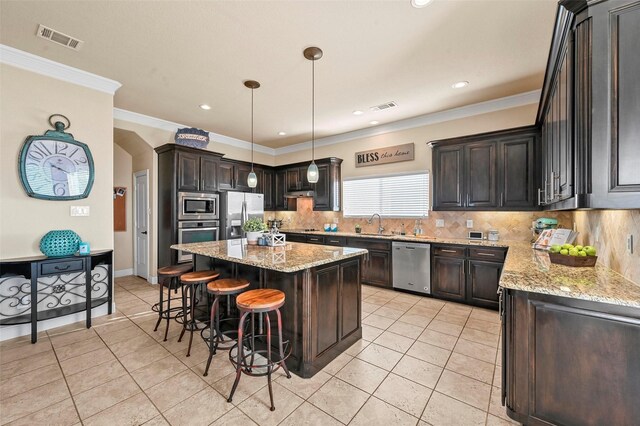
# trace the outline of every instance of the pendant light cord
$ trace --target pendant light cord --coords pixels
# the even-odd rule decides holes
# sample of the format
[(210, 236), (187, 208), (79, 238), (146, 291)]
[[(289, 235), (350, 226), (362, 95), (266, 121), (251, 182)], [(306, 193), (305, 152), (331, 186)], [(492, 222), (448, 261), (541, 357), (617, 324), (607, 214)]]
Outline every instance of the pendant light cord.
[(251, 92), (251, 139), (252, 143), (251, 148), (251, 169), (253, 172), (254, 158), (254, 90), (252, 87)]
[(312, 163), (314, 163), (315, 153), (315, 58), (312, 61)]

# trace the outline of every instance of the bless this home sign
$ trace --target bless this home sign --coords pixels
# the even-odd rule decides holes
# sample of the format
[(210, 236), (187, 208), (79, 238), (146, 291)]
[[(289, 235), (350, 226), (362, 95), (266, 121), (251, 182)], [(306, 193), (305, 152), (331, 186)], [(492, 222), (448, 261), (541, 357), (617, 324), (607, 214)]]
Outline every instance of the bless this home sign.
[(407, 144), (399, 145), (354, 153), (355, 157), (356, 167), (362, 167), (383, 164), (414, 160), (414, 143), (409, 143)]

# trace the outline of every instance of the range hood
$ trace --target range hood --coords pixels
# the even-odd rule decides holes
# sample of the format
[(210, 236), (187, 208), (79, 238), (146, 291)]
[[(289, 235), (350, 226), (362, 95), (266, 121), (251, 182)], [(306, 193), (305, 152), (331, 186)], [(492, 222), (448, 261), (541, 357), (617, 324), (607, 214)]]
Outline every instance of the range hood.
[(294, 191), (286, 192), (285, 194), (285, 198), (309, 198), (314, 196), (314, 191), (310, 190), (301, 190), (299, 191)]

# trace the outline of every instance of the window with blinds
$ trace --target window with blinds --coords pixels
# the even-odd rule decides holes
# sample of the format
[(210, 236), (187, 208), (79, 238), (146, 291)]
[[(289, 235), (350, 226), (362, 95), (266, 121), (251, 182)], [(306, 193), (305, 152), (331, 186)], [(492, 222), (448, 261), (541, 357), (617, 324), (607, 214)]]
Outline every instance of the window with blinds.
[(429, 196), (429, 172), (424, 172), (407, 174), (348, 179), (343, 182), (343, 194), (344, 216), (361, 217), (367, 217), (375, 213), (388, 217), (417, 217), (428, 216)]

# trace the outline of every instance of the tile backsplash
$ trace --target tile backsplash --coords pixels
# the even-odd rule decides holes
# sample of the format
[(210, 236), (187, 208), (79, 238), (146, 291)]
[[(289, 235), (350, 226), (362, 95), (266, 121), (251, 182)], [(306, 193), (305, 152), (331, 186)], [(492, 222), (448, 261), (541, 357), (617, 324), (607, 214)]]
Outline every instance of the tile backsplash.
[[(432, 211), (422, 222), (424, 234), (428, 236), (447, 238), (466, 238), (469, 230), (466, 226), (466, 220), (473, 220), (473, 229), (486, 232), (490, 230), (499, 230), (500, 238), (506, 240), (528, 240), (532, 239), (531, 223), (538, 218), (543, 217), (557, 218), (562, 227), (573, 227), (573, 212), (436, 212)], [(296, 229), (314, 228), (321, 230), (324, 224), (336, 222), (340, 230), (350, 232), (354, 231), (356, 223), (360, 225), (364, 233), (377, 232), (377, 217), (372, 224), (367, 224), (367, 218), (344, 218), (341, 212), (317, 212), (313, 211), (312, 199), (297, 199), (297, 211), (283, 212), (266, 212), (265, 218), (275, 218), (284, 220), (283, 228)], [(415, 220), (408, 218), (382, 218), (382, 224), (387, 232), (400, 232), (403, 223), (408, 234), (413, 231)], [(436, 228), (436, 219), (444, 219), (444, 227)]]
[[(577, 229), (580, 233), (578, 240), (581, 244), (587, 244), (595, 246), (598, 252), (598, 263), (614, 270), (633, 282), (640, 284), (640, 210), (607, 210), (575, 211), (574, 215)], [(632, 255), (627, 250), (627, 238), (629, 234), (633, 235), (634, 245)]]

